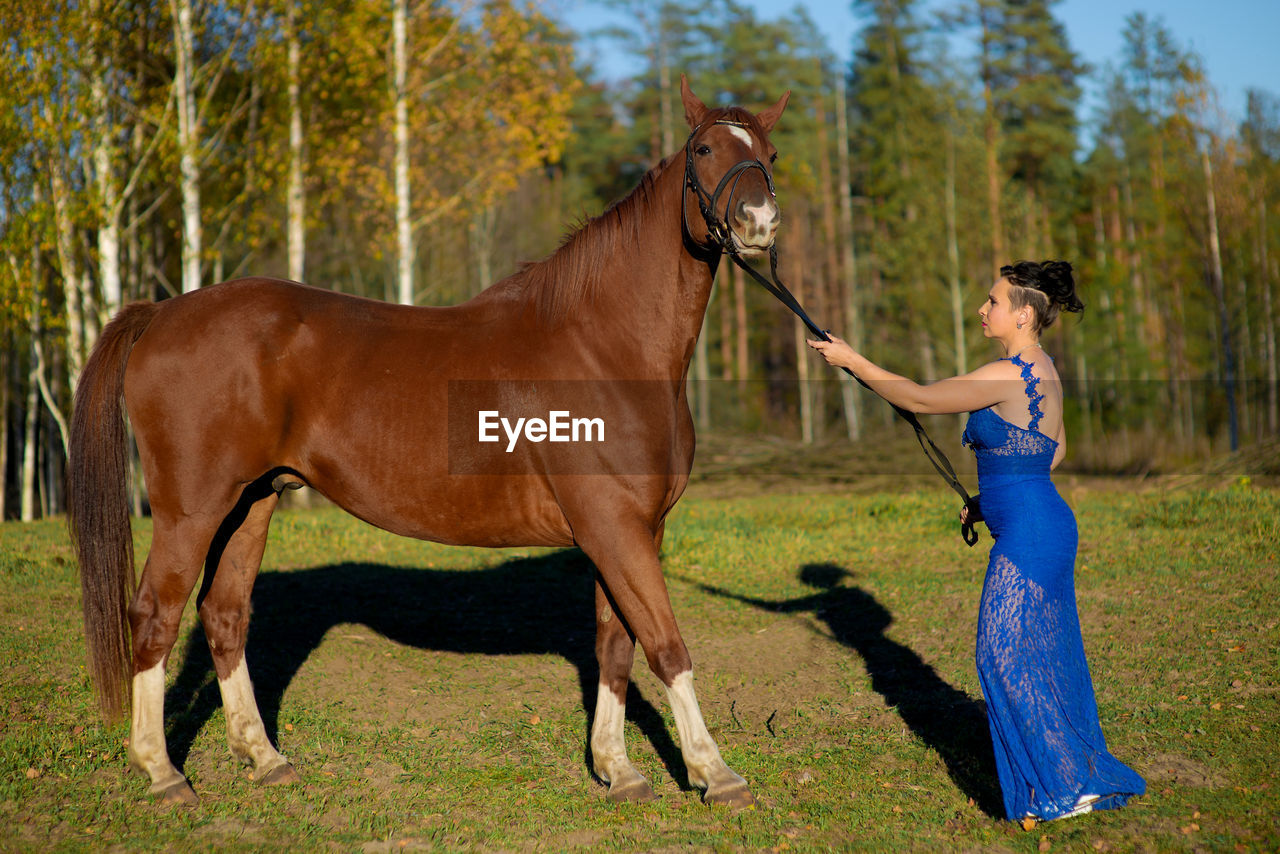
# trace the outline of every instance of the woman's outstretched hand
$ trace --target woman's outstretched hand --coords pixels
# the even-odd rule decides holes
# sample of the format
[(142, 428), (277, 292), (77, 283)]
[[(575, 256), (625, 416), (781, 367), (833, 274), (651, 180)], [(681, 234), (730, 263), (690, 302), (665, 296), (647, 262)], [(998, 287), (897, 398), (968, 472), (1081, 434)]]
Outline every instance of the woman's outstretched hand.
[(849, 345), (842, 338), (832, 335), (830, 341), (807, 339), (808, 346), (820, 353), (831, 366), (853, 369), (855, 361), (855, 353)]

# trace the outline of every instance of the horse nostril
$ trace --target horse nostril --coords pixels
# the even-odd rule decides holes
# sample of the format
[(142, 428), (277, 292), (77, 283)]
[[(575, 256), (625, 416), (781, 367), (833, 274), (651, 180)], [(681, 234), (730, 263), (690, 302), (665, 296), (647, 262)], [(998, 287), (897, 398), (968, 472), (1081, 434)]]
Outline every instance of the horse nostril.
[(741, 227), (754, 233), (771, 234), (776, 230), (780, 218), (777, 206), (770, 200), (766, 199), (761, 205), (750, 205), (743, 201), (738, 203), (735, 212), (735, 218)]

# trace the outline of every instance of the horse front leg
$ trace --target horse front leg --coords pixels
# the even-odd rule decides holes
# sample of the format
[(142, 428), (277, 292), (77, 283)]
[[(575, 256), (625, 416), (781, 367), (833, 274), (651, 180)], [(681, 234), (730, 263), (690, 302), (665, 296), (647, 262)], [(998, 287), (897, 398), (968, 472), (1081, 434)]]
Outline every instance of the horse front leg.
[[(741, 809), (754, 805), (754, 799), (744, 779), (727, 766), (706, 727), (693, 688), (691, 659), (678, 629), (662, 575), (655, 541), (640, 526), (613, 519), (596, 538), (593, 525), (575, 525), (579, 543), (596, 565), (613, 605), (644, 648), (649, 667), (666, 686), (676, 720), (682, 755), (692, 784), (704, 789), (704, 802)], [(606, 692), (603, 678), (592, 739), (594, 756), (598, 756), (595, 746), (598, 732), (602, 748), (617, 746), (626, 758), (621, 736), (622, 696), (613, 686)], [(603, 748), (603, 759), (596, 758), (598, 768), (612, 757)], [(599, 705), (605, 704), (605, 717), (600, 717)], [(612, 739), (605, 734), (616, 731)]]
[(704, 799), (707, 803), (727, 805), (735, 809), (752, 808), (756, 802), (745, 780), (725, 763), (714, 740), (706, 728), (693, 687), (693, 675), (691, 669), (678, 674), (667, 684), (668, 696), (672, 706), (683, 756), (691, 783), (704, 789)]
[(590, 741), (594, 770), (597, 776), (609, 785), (609, 800), (621, 802), (647, 802), (656, 797), (648, 781), (637, 771), (628, 758), (624, 737), (625, 703), (633, 663), (635, 640), (624, 622), (616, 613), (598, 574), (595, 581), (596, 634), (596, 654), (599, 667), (599, 685)]

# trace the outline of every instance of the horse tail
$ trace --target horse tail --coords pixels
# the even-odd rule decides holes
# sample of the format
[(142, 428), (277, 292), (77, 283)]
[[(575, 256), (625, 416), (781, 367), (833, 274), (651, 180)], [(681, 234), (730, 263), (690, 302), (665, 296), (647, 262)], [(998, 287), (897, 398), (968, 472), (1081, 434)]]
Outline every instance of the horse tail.
[(109, 721), (120, 718), (128, 702), (131, 679), (128, 606), (135, 580), (128, 479), (128, 450), (123, 399), (125, 369), (132, 347), (151, 322), (159, 306), (142, 301), (125, 307), (103, 330), (84, 367), (75, 392), (70, 434), (67, 476), (69, 525), (79, 561), (85, 631), (91, 677), (99, 704)]

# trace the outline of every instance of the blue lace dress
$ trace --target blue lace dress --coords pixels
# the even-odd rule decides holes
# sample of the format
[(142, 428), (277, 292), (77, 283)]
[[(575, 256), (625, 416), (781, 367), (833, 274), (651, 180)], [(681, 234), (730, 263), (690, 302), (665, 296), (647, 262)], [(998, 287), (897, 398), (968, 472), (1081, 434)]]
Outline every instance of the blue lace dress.
[(1026, 384), (1031, 417), (1029, 429), (1012, 425), (989, 407), (969, 414), (963, 440), (976, 454), (980, 494), (980, 509), (994, 539), (982, 594), (977, 628), (976, 665), (985, 700), (1007, 818), (1016, 821), (1028, 816), (1048, 820), (1070, 815), (1096, 795), (1092, 809), (1117, 808), (1146, 790), (1143, 778), (1108, 753), (1100, 725), (1077, 612), (1073, 576), (1077, 545), (1076, 518), (1049, 478), (1057, 442), (1038, 431), (1043, 397), (1029, 363), (1014, 355)]

